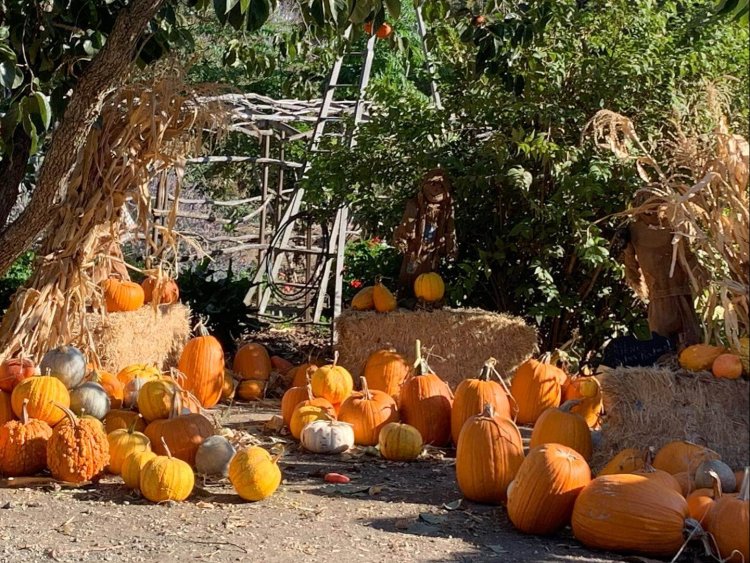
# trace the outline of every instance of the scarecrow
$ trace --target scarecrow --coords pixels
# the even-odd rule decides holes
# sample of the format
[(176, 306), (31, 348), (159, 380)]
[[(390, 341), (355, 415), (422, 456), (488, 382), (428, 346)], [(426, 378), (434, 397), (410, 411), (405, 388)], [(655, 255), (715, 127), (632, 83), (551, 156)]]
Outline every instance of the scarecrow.
[(407, 202), (402, 220), (394, 234), (394, 245), (404, 255), (399, 277), (400, 297), (410, 299), (414, 297), (413, 290), (414, 282), (420, 274), (437, 270), (441, 257), (452, 259), (456, 259), (457, 253), (451, 185), (443, 170), (434, 168), (423, 176), (419, 193)]

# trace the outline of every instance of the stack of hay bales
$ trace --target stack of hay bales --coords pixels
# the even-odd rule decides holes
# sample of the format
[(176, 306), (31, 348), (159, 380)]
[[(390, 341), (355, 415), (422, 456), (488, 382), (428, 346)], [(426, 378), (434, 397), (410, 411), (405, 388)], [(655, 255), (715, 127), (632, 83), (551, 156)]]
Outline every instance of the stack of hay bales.
[(454, 388), (459, 382), (468, 377), (476, 377), (484, 363), (490, 357), (496, 358), (498, 371), (503, 375), (510, 375), (517, 365), (524, 361), (534, 352), (536, 345), (536, 331), (524, 323), (522, 319), (503, 314), (489, 312), (478, 309), (445, 309), (430, 311), (398, 310), (383, 314), (370, 311), (346, 311), (336, 320), (337, 346), (340, 364), (348, 369), (356, 377), (360, 375), (370, 354), (383, 347), (392, 347), (410, 361), (414, 360), (416, 339), (421, 339), (423, 354), (427, 355), (431, 368)]
[(594, 456), (592, 468), (599, 469), (617, 452), (625, 448), (642, 448), (650, 445), (658, 448), (669, 441), (685, 440), (704, 445), (718, 452), (726, 463), (736, 468), (750, 464), (750, 381), (719, 379), (708, 373), (696, 373), (659, 367), (606, 369), (598, 378), (602, 386), (605, 415), (601, 430), (601, 444)]

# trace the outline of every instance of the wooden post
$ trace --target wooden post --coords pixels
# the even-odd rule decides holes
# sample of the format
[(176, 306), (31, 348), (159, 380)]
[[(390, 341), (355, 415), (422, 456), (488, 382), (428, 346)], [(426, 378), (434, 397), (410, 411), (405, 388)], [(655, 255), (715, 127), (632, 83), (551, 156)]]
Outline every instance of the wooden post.
[[(263, 166), (261, 193), (261, 205), (265, 204), (267, 199), (269, 196), (269, 164), (265, 163)], [(264, 242), (267, 220), (267, 207), (263, 207), (260, 218), (260, 237)], [(269, 134), (263, 135), (263, 158), (267, 159), (270, 158), (270, 144), (271, 138)], [(261, 250), (259, 253), (259, 264), (263, 261), (265, 252)]]

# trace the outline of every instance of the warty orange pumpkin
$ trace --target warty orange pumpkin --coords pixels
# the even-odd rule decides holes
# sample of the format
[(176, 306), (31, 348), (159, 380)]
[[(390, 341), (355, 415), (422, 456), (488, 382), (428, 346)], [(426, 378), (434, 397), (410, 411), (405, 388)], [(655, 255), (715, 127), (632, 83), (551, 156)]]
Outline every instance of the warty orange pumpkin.
[(62, 410), (66, 418), (55, 426), (47, 446), (47, 465), (53, 477), (59, 480), (74, 483), (79, 483), (96, 479), (102, 475), (109, 462), (109, 444), (102, 423), (98, 420), (86, 417), (78, 418), (64, 405), (58, 403), (57, 407)]
[(28, 476), (33, 475), (46, 468), (47, 460), (47, 445), (53, 430), (43, 421), (29, 418), (26, 409), (27, 400), (23, 404), (21, 421), (11, 420), (0, 426), (0, 474), (7, 476)]

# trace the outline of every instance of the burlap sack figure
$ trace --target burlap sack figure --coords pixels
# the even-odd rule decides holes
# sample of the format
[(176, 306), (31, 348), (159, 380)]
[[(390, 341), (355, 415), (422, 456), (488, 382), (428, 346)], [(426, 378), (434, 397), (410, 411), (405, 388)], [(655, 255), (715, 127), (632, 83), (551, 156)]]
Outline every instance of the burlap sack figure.
[(443, 170), (436, 169), (430, 171), (423, 176), (419, 193), (407, 202), (402, 220), (394, 234), (394, 245), (404, 256), (399, 277), (399, 297), (408, 299), (414, 297), (413, 288), (414, 282), (420, 274), (437, 270), (441, 258), (456, 259), (457, 251), (452, 196), (450, 183)]

